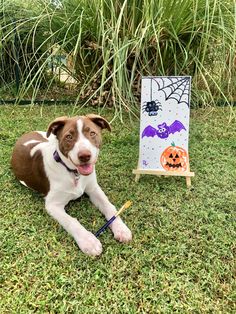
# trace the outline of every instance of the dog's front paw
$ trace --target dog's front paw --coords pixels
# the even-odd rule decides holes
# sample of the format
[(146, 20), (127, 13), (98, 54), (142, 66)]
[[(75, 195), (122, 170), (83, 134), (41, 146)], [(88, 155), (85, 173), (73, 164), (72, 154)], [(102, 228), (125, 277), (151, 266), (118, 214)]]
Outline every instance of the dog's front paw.
[(131, 241), (132, 239), (132, 234), (129, 228), (125, 225), (121, 219), (116, 219), (111, 225), (110, 227), (114, 235), (114, 238), (120, 242), (126, 243)]
[(82, 236), (80, 233), (80, 236), (77, 241), (76, 241), (82, 252), (83, 252), (88, 255), (93, 256), (97, 256), (101, 254), (102, 252), (102, 245), (100, 241), (90, 232), (87, 231), (82, 233)]

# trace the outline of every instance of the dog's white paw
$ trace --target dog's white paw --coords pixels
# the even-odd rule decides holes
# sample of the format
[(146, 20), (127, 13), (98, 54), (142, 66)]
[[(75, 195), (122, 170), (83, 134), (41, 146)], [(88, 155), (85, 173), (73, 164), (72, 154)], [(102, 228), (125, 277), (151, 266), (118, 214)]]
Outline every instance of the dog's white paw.
[(93, 256), (99, 256), (102, 252), (102, 245), (100, 241), (95, 237), (95, 235), (90, 232), (87, 231), (80, 235), (76, 242), (77, 242), (78, 246), (80, 247), (81, 251), (88, 255)]
[(126, 243), (131, 241), (132, 239), (132, 234), (129, 228), (125, 225), (121, 219), (116, 219), (111, 225), (110, 227), (114, 235), (114, 238), (120, 242)]

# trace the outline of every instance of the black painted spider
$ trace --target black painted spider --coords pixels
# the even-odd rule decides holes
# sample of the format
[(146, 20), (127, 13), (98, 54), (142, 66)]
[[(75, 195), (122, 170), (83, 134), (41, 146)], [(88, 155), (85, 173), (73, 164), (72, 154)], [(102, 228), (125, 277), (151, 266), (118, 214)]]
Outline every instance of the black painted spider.
[(151, 100), (153, 101), (145, 102), (144, 101), (144, 105), (142, 107), (142, 113), (147, 112), (149, 116), (156, 116), (158, 113), (158, 111), (162, 111), (162, 107), (161, 103), (157, 100)]

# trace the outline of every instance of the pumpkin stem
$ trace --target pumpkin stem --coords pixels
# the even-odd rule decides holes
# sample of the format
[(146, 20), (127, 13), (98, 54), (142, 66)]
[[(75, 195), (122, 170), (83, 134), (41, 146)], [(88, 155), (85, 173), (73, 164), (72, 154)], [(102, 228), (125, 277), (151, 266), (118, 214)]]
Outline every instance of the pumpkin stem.
[(171, 146), (175, 147), (175, 143), (173, 142), (172, 141)]

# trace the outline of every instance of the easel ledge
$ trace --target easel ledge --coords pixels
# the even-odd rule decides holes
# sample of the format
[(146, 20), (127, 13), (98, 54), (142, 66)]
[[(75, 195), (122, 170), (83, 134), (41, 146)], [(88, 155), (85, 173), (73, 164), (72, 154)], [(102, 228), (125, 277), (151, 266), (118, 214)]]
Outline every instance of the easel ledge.
[(186, 181), (187, 187), (190, 187), (191, 185), (191, 177), (194, 177), (194, 172), (186, 171), (188, 172), (180, 172), (164, 171), (153, 169), (135, 169), (131, 172), (137, 176), (135, 176), (135, 180), (137, 183), (140, 178), (140, 175), (143, 174), (155, 175), (160, 176), (158, 175), (169, 176), (181, 176), (186, 177)]

